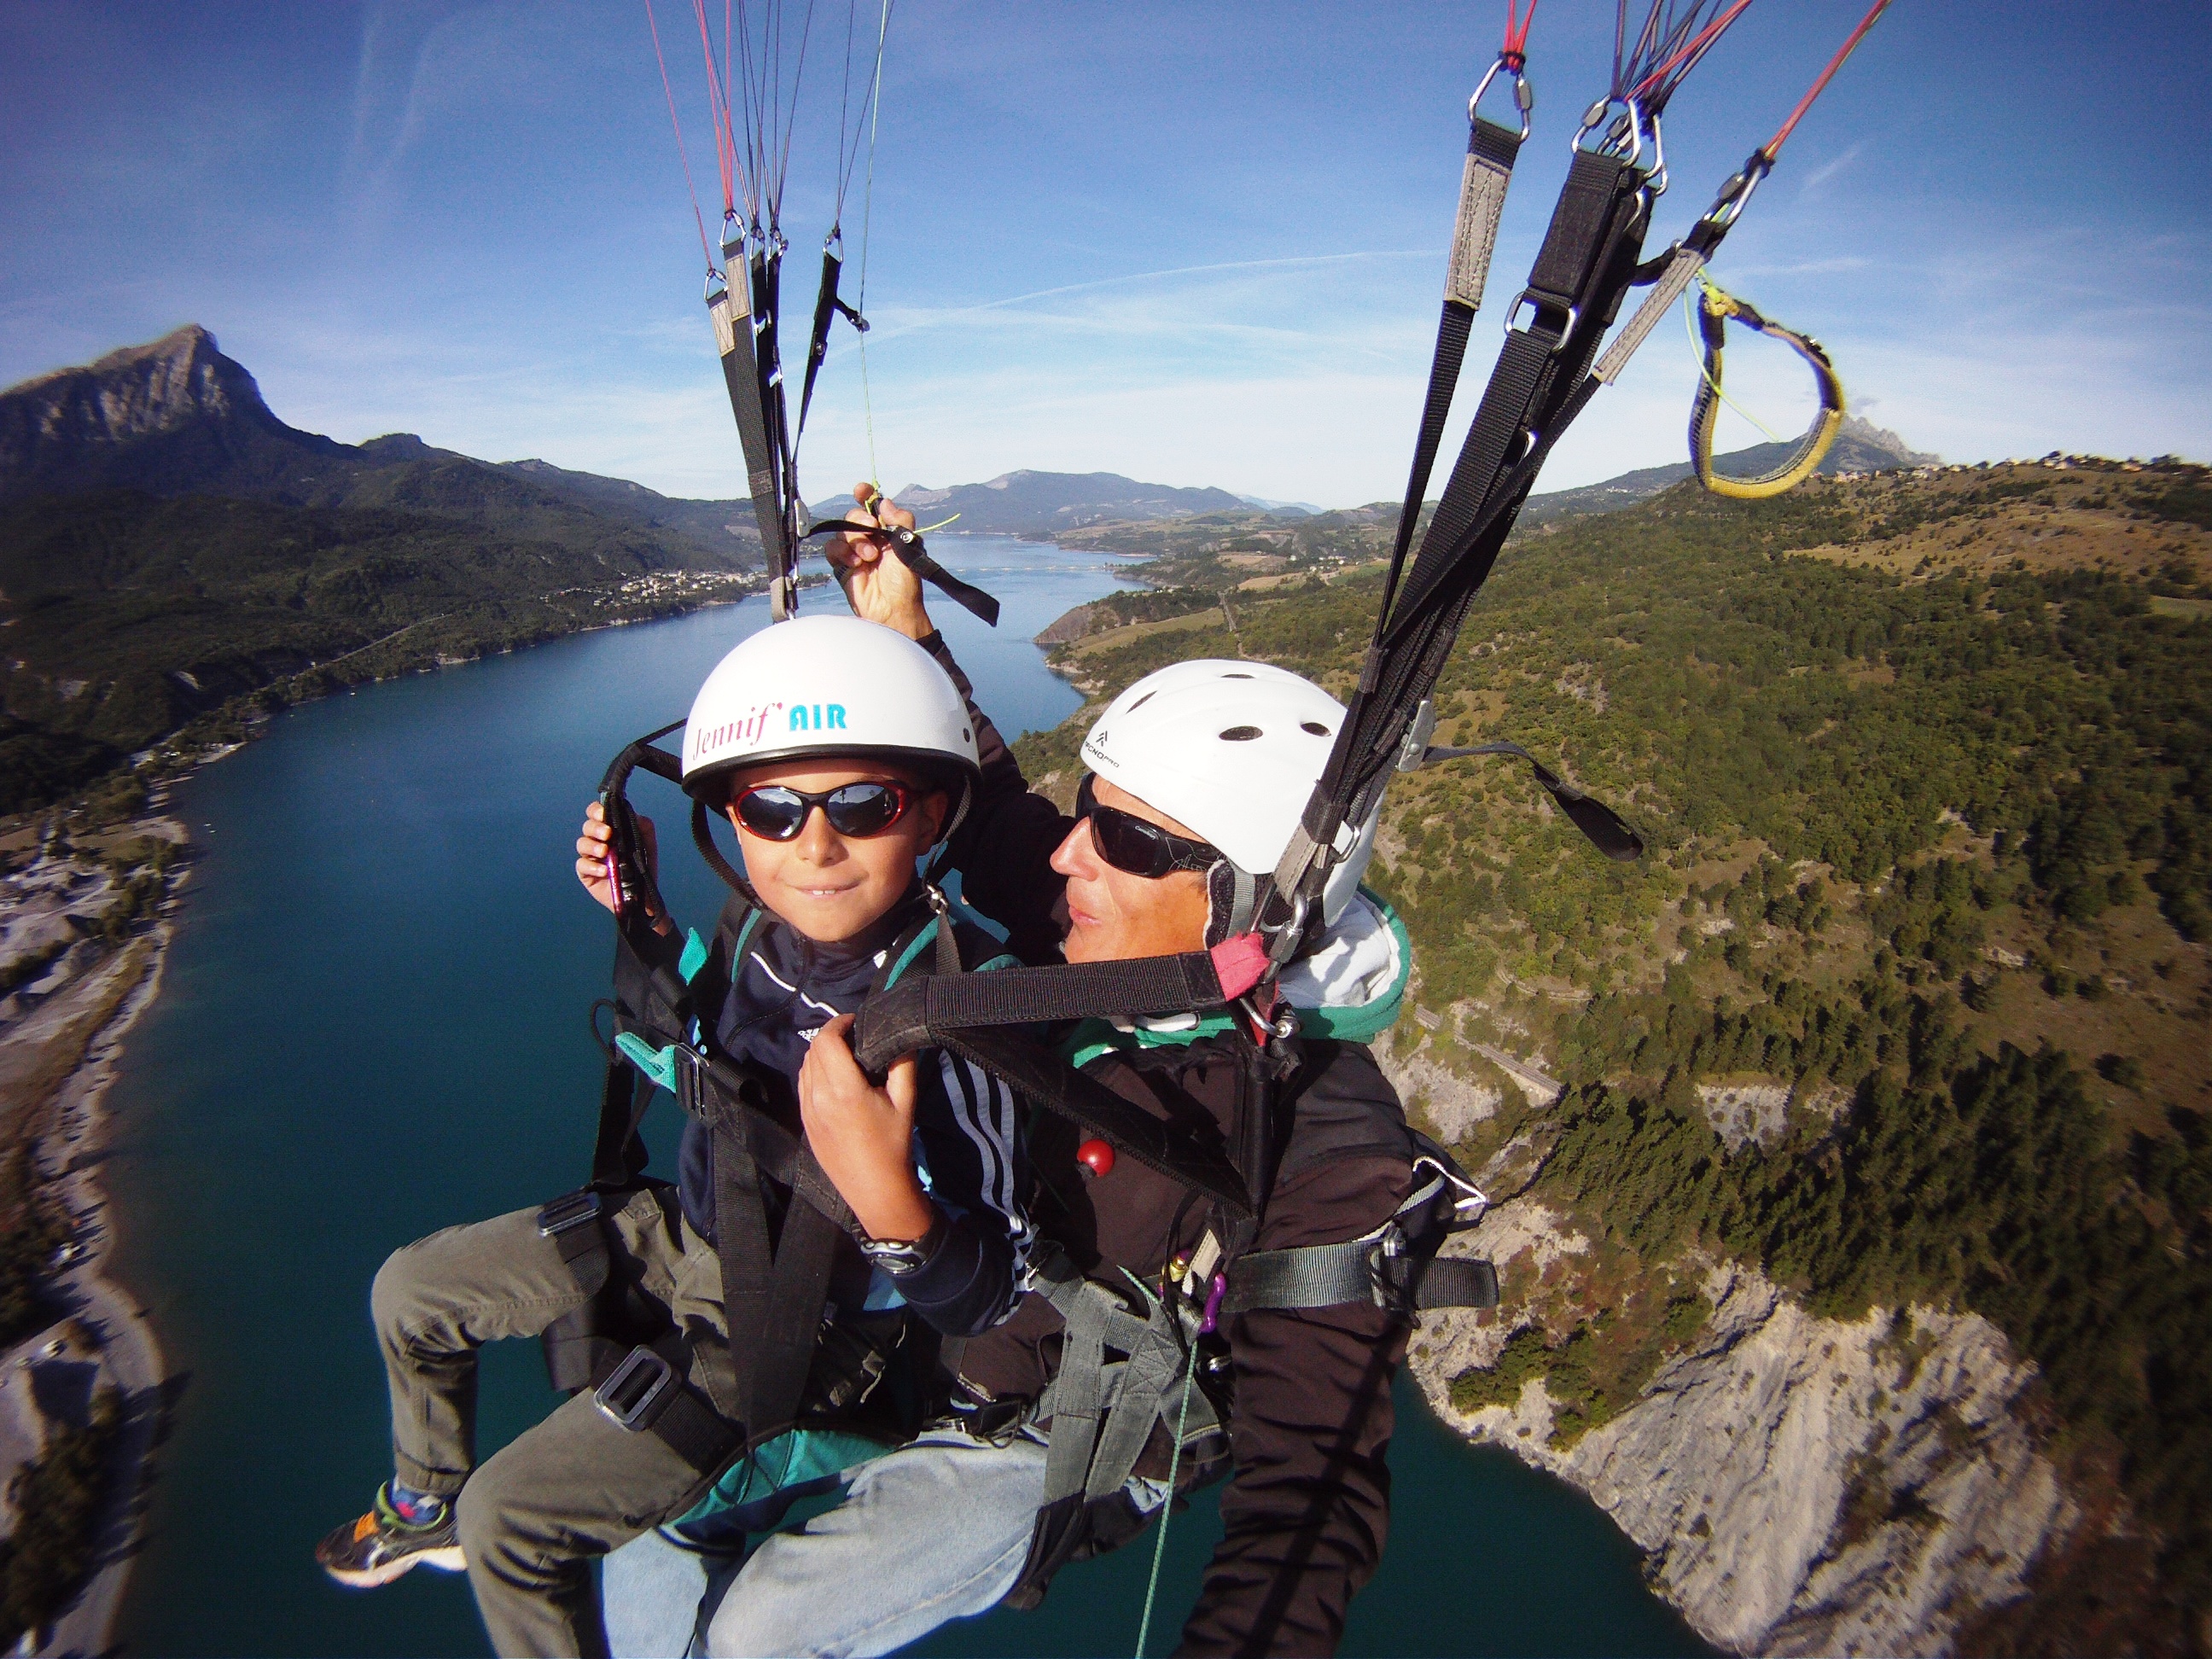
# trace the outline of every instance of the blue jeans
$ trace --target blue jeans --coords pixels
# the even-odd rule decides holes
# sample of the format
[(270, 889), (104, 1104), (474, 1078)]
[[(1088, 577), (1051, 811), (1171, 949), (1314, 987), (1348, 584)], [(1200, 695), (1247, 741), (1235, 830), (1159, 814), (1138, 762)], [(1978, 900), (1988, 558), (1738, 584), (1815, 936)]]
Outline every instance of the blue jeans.
[[(998, 1446), (947, 1427), (932, 1431), (854, 1472), (845, 1501), (796, 1531), (769, 1536), (732, 1577), (732, 1558), (696, 1555), (649, 1533), (607, 1557), (603, 1593), (613, 1652), (623, 1659), (663, 1659), (686, 1652), (757, 1659), (762, 1656), (818, 1656), (824, 1659), (886, 1654), (920, 1639), (945, 1622), (988, 1612), (1002, 1600), (1020, 1576), (1043, 1494), (1047, 1447), (1029, 1432)], [(1165, 1483), (1133, 1478), (1126, 1490), (1141, 1510), (1157, 1510), (1169, 1496)], [(703, 1648), (693, 1644), (695, 1623), (707, 1632)]]
[(775, 1534), (761, 1545), (727, 1589), (708, 1625), (707, 1650), (712, 1656), (822, 1656), (823, 1659), (885, 1654), (916, 1640), (951, 1620), (980, 1614), (998, 1604), (1020, 1576), (1043, 1494), (1047, 1448), (1025, 1433), (1001, 1447), (951, 1428), (934, 1431), (860, 1469), (844, 1502), (793, 1533)]

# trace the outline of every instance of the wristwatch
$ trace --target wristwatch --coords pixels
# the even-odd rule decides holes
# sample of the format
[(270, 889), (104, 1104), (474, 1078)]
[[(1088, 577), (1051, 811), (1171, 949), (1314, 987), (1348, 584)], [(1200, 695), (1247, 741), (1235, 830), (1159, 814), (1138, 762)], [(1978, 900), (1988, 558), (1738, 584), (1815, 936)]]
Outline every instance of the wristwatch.
[(911, 1241), (861, 1240), (860, 1248), (871, 1263), (894, 1278), (902, 1278), (920, 1269), (935, 1251), (946, 1226), (942, 1214), (933, 1209), (930, 1226), (920, 1239)]

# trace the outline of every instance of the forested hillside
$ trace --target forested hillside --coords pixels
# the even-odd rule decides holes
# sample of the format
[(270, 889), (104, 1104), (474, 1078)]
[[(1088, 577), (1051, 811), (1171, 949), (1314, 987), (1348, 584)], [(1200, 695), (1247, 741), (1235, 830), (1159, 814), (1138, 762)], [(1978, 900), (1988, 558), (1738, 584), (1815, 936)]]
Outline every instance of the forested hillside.
[(398, 434), (350, 446), (289, 426), (268, 408), (252, 376), (201, 328), (191, 327), (0, 392), (0, 816), (44, 806), (92, 787), (118, 811), (143, 792), (132, 756), (176, 736), (186, 749), (236, 738), (252, 717), (330, 688), (526, 644), (614, 620), (644, 619), (751, 589), (758, 545), (744, 503), (675, 501), (635, 484), (526, 461), (497, 466)]
[[(1595, 855), (1513, 761), (1454, 762), (1394, 785), (1374, 879), (1406, 915), (1417, 948), (1417, 1011), (1392, 1036), (1495, 1105), (1453, 1115), (1462, 1155), (1501, 1195), (1532, 1189), (1598, 1243), (1539, 1279), (1527, 1260), (1504, 1263), (1507, 1322), (1526, 1323), (1495, 1370), (1467, 1373), (1454, 1391), (1478, 1403), (1544, 1376), (1561, 1444), (1631, 1405), (1663, 1355), (1699, 1328), (1697, 1265), (1728, 1257), (1757, 1265), (1827, 1315), (1918, 1304), (1980, 1311), (2041, 1367), (2046, 1443), (2087, 1517), (2029, 1602), (1969, 1629), (1970, 1647), (2039, 1651), (2190, 1650), (2212, 1591), (2212, 491), (2202, 467), (2063, 463), (1817, 483), (1772, 503), (1729, 503), (1680, 486), (1644, 506), (1523, 532), (1477, 604), (1439, 689), (1440, 742), (1512, 738), (1625, 813), (1652, 849), (1626, 868)], [(1165, 573), (1192, 597), (1182, 615), (1085, 635), (1055, 658), (1094, 696), (1168, 660), (1206, 653), (1265, 657), (1347, 689), (1378, 595), (1371, 564), (1253, 585), (1243, 569), (1191, 548)], [(1024, 744), (1024, 763), (1071, 788), (1082, 715)], [(1865, 1525), (1911, 1516), (1913, 1493), (1867, 1490)], [(1556, 1100), (1498, 1070), (1481, 1048), (1563, 1079)]]
[(335, 510), (198, 496), (161, 499), (130, 491), (22, 500), (0, 507), (0, 815), (45, 805), (116, 772), (135, 753), (199, 722), (202, 741), (236, 735), (241, 697), (267, 708), (416, 666), (532, 643), (611, 621), (641, 619), (748, 591), (754, 579), (736, 571), (659, 570), (642, 554), (494, 534), (456, 519), (393, 510)]

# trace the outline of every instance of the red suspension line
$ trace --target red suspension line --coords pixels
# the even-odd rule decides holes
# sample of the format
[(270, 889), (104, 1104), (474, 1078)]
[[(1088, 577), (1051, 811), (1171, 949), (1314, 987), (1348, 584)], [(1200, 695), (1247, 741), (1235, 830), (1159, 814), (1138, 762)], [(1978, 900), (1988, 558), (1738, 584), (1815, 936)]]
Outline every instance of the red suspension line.
[(1679, 70), (1685, 75), (1750, 4), (1752, 0), (1735, 0), (1734, 3), (1713, 19), (1672, 56), (1649, 73), (1627, 94), (1630, 99), (1641, 102)]
[(1508, 15), (1499, 59), (1509, 70), (1518, 72), (1525, 66), (1527, 40), (1538, 0), (1529, 0), (1524, 15), (1518, 11), (1517, 0), (1508, 0)]
[(689, 166), (688, 156), (659, 37), (651, 0), (645, 0), (650, 32), (685, 180), (708, 268), (710, 273), (716, 269), (714, 252), (704, 228), (703, 219), (696, 198), (696, 188)]
[(1829, 82), (1886, 9), (1890, 0), (1875, 0), (1875, 3), (1771, 140), (1759, 152), (1771, 166), (1784, 143)]
[(714, 126), (716, 155), (722, 188), (726, 222), (734, 216), (738, 178), (727, 92), (719, 76), (703, 0), (692, 0), (700, 33), (712, 116)]

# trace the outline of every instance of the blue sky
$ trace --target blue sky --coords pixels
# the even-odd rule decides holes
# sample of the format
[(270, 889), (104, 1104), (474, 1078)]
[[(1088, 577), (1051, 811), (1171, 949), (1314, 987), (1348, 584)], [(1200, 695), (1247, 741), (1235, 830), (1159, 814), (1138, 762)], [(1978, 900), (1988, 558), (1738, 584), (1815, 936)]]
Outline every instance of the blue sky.
[[(694, 496), (742, 494), (743, 471), (701, 304), (702, 260), (641, 3), (0, 3), (0, 384), (198, 320), (252, 371), (283, 418), (351, 441), (398, 429), (489, 459), (534, 456)], [(1339, 506), (1399, 493), (1425, 375), (1473, 86), (1496, 50), (1501, 4), (1066, 4), (897, 0), (889, 40), (867, 287), (874, 453), (885, 484), (966, 483), (1017, 468), (1091, 471)], [(2197, 3), (2068, 8), (1899, 0), (1792, 141), (1715, 268), (1719, 279), (1832, 349), (1860, 413), (1954, 459), (2070, 451), (2212, 455), (2212, 212), (2208, 212), (2212, 8)], [(1660, 235), (1679, 234), (1744, 154), (1765, 137), (1858, 17), (1861, 0), (1759, 0), (1674, 100)], [(1461, 398), (1465, 417), (1564, 171), (1575, 119), (1609, 74), (1612, 8), (1583, 0), (1542, 0), (1529, 49), (1538, 104)], [(1540, 487), (1559, 488), (1679, 458), (1696, 368), (1682, 331), (1665, 328), (1559, 448)], [(799, 312), (830, 210), (846, 5), (818, 0), (784, 210)], [(872, 471), (856, 354), (842, 328), (806, 437), (805, 487), (817, 498)], [(655, 0), (696, 179), (715, 196), (697, 37), (687, 0)], [(1731, 392), (1779, 428), (1798, 423), (1810, 395), (1778, 349), (1731, 355)], [(857, 267), (858, 181), (847, 241)]]

